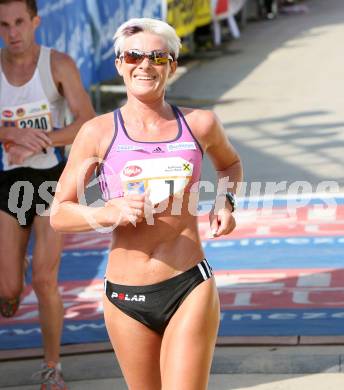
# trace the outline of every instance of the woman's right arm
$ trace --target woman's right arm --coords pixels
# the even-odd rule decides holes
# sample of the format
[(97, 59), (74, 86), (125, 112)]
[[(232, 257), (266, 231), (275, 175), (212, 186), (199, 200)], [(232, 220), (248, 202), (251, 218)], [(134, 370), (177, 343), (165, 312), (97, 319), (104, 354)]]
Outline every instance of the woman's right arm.
[(51, 226), (57, 231), (66, 232), (77, 232), (93, 230), (98, 227), (107, 227), (113, 224), (110, 220), (116, 220), (116, 208), (107, 209), (106, 207), (91, 207), (84, 204), (80, 204), (81, 197), (84, 198), (84, 191), (99, 161), (99, 152), (100, 138), (99, 131), (102, 127), (100, 123), (98, 128), (99, 117), (85, 123), (78, 133), (72, 145), (66, 166), (58, 182), (54, 199), (51, 210), (50, 219)]
[(96, 167), (101, 161), (103, 153), (98, 152), (101, 148), (101, 142), (105, 137), (104, 133), (109, 126), (104, 119), (99, 117), (86, 122), (79, 131), (73, 143), (66, 166), (58, 182), (55, 195), (50, 214), (50, 221), (51, 225), (56, 231), (67, 232), (80, 232), (112, 227), (113, 229), (120, 225), (124, 226), (130, 223), (142, 222), (145, 206), (145, 197), (142, 195), (129, 195), (123, 198), (119, 198), (111, 200), (101, 207), (91, 207), (79, 202), (84, 199), (84, 191)]

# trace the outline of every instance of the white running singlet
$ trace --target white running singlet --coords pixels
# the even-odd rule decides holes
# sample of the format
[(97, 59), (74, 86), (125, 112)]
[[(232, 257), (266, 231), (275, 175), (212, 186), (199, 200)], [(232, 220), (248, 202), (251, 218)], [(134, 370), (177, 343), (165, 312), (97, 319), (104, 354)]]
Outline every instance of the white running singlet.
[[(36, 128), (45, 131), (52, 131), (63, 127), (66, 104), (65, 99), (59, 94), (52, 75), (51, 68), (51, 49), (46, 47), (41, 46), (38, 64), (32, 77), (28, 82), (21, 86), (15, 86), (10, 84), (1, 68), (1, 60), (0, 63), (0, 118), (2, 126), (25, 128)], [(62, 156), (59, 149), (54, 147), (48, 147), (46, 151), (27, 158), (21, 167), (29, 167), (37, 169), (47, 169), (55, 166), (63, 160)], [(1, 142), (0, 144), (0, 171), (7, 171), (18, 167), (18, 165), (9, 165), (7, 155)], [(0, 51), (0, 60), (1, 58), (1, 49)]]

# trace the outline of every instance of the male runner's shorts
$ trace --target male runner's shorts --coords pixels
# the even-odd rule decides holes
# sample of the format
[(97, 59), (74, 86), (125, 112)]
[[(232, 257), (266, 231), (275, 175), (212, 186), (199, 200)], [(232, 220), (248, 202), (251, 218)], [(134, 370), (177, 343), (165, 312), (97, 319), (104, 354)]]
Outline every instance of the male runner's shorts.
[(24, 227), (32, 225), (35, 215), (48, 215), (46, 211), (52, 202), (58, 180), (65, 166), (65, 161), (52, 168), (46, 169), (36, 169), (24, 167), (16, 168), (12, 170), (0, 172), (0, 209), (18, 220), (19, 224)]

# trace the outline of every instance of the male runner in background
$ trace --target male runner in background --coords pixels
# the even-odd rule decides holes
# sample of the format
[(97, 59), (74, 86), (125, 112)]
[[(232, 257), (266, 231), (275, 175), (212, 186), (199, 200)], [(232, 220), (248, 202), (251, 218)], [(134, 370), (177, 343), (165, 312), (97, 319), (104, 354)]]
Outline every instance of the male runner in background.
[[(41, 215), (49, 205), (55, 186), (64, 167), (64, 157), (59, 147), (71, 144), (82, 124), (95, 115), (88, 95), (83, 87), (78, 70), (73, 60), (67, 55), (38, 45), (35, 40), (35, 31), (40, 23), (35, 0), (0, 0), (0, 35), (3, 41), (4, 47), (0, 52), (0, 257), (0, 312), (5, 317), (12, 317), (18, 308), (24, 278), (26, 253), (30, 232), (33, 231), (35, 238), (32, 263), (32, 286), (38, 298), (39, 316), (43, 339), (44, 361), (40, 375), (42, 385), (41, 389), (67, 389), (61, 374), (61, 366), (59, 362), (60, 342), (63, 323), (63, 305), (58, 290), (58, 274), (62, 244), (62, 237), (50, 227), (49, 217)], [(67, 103), (74, 119), (70, 125), (64, 126), (65, 103)]]

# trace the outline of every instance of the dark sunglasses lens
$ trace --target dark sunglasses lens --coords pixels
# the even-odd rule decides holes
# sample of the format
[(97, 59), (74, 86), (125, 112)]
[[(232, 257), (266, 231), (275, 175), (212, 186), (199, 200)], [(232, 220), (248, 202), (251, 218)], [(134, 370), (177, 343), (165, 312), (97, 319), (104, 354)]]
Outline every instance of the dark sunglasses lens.
[(128, 50), (123, 53), (123, 57), (126, 63), (131, 64), (137, 64), (143, 61), (144, 57), (147, 56), (149, 60), (155, 64), (156, 65), (163, 65), (169, 62), (169, 56), (168, 52), (162, 51), (153, 51), (149, 53), (145, 53), (138, 50)]
[(159, 51), (155, 51), (154, 53), (153, 51), (154, 57), (153, 61), (154, 59), (155, 64), (159, 65), (163, 65), (167, 63), (169, 60), (169, 54), (166, 52)]
[(143, 60), (144, 54), (137, 51), (129, 50), (131, 51), (125, 51), (124, 54), (124, 59), (126, 63), (133, 64), (137, 63)]

